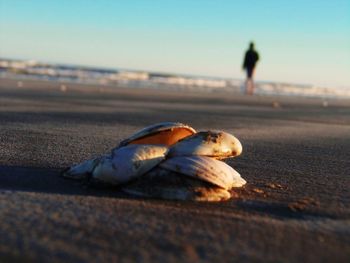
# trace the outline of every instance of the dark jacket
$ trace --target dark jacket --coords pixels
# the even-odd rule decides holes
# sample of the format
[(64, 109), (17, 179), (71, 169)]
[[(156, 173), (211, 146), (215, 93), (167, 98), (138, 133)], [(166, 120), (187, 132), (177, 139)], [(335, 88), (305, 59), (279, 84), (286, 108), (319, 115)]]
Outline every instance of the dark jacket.
[(249, 49), (245, 54), (245, 56), (243, 66), (244, 69), (253, 69), (255, 67), (256, 63), (259, 59), (259, 54), (253, 49)]

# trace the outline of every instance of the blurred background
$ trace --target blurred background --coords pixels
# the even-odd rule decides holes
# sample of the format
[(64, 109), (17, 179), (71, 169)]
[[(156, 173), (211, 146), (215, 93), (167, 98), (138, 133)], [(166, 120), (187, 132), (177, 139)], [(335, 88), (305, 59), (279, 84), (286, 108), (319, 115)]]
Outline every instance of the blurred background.
[[(299, 258), (303, 262), (350, 262), (350, 0), (76, 0), (0, 0), (0, 262), (231, 262), (296, 262)], [(244, 150), (240, 157), (224, 160), (240, 173), (247, 183), (244, 187), (231, 190), (232, 200), (218, 203), (164, 201), (126, 195), (117, 187), (94, 186), (93, 180), (71, 181), (60, 177), (65, 168), (112, 152), (120, 143), (145, 127), (164, 122), (186, 123), (198, 131), (218, 130), (227, 132), (239, 138)], [(255, 91), (253, 96), (245, 95), (246, 73), (242, 68), (244, 56), (252, 40), (260, 57), (254, 73)], [(165, 179), (155, 183), (155, 193), (164, 190), (170, 195), (186, 197), (182, 189), (190, 189), (183, 177), (168, 185)], [(225, 143), (217, 136), (209, 136), (205, 139), (216, 142), (211, 150), (215, 151)], [(152, 190), (153, 180), (142, 189), (145, 176), (134, 193)], [(208, 183), (201, 186), (204, 191), (222, 193)], [(196, 146), (184, 144), (185, 151), (195, 155)], [(202, 170), (200, 161), (193, 169)]]
[(216, 90), (241, 92), (244, 84), (245, 74), (242, 68), (244, 53), (247, 49), (250, 41), (254, 42), (260, 57), (255, 74), (257, 86), (256, 94), (266, 94), (332, 97), (350, 97), (350, 0), (327, 1), (323, 0), (240, 1), (178, 0), (155, 1), (147, 0), (113, 1), (66, 0), (54, 1), (28, 0), (0, 0), (0, 74), (7, 77), (38, 78), (62, 81), (84, 82), (133, 87), (175, 88), (210, 91)]

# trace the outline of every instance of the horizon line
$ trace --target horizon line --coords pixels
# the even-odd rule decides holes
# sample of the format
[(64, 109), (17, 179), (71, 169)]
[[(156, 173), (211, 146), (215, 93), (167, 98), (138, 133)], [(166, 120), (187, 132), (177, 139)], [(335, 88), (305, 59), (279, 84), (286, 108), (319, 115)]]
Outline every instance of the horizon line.
[[(216, 76), (204, 74), (195, 74), (179, 72), (173, 72), (158, 70), (149, 69), (151, 70), (142, 69), (128, 68), (119, 67), (101, 66), (89, 64), (81, 64), (53, 61), (47, 61), (38, 59), (30, 58), (23, 58), (13, 57), (9, 58), (9, 57), (0, 56), (0, 60), (26, 61), (33, 61), (44, 64), (63, 66), (69, 66), (94, 69), (116, 70), (136, 72), (144, 72), (154, 74), (174, 75), (186, 77), (195, 77), (212, 78), (230, 80), (236, 80), (245, 81), (245, 79), (237, 77)], [(306, 86), (327, 87), (329, 86), (323, 85), (319, 85), (311, 83), (299, 82), (278, 81), (262, 79), (255, 79), (256, 82), (265, 83), (263, 82), (269, 83), (292, 84), (290, 85)], [(338, 88), (350, 88), (350, 86), (342, 85), (331, 85)]]

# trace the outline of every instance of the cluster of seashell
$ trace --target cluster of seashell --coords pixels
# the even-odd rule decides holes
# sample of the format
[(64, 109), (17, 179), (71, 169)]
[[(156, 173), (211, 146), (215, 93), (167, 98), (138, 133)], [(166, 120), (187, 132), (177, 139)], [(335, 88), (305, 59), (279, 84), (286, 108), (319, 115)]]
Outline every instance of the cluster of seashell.
[(182, 123), (164, 122), (144, 128), (123, 141), (107, 155), (92, 159), (66, 169), (62, 174), (65, 177), (75, 179), (84, 179), (88, 178), (108, 184), (119, 185), (122, 190), (133, 195), (145, 197), (179, 200), (214, 201), (228, 200), (231, 196), (229, 189), (242, 186), (247, 182), (233, 168), (220, 160), (237, 156), (242, 153), (242, 146), (239, 140), (232, 135), (222, 131), (205, 131), (197, 132), (191, 127)]

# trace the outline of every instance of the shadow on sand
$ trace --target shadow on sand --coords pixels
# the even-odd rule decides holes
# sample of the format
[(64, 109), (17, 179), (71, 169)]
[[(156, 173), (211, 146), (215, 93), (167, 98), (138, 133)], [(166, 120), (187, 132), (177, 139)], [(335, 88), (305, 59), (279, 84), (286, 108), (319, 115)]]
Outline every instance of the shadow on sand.
[(62, 170), (61, 168), (47, 168), (31, 167), (9, 166), (0, 166), (0, 190), (21, 191), (44, 193), (48, 193), (70, 195), (75, 195), (98, 196), (102, 197), (133, 198), (114, 187), (98, 186), (92, 186), (85, 182), (70, 180), (62, 177), (60, 174)]
[[(60, 176), (61, 168), (47, 168), (31, 167), (9, 166), (0, 166), (0, 191), (3, 190), (58, 194), (69, 195), (77, 195), (103, 197), (111, 197), (123, 199), (138, 200), (143, 198), (134, 197), (124, 193), (116, 187), (110, 187), (103, 185), (91, 185), (86, 182), (77, 181), (66, 179)], [(190, 209), (194, 207), (198, 209), (202, 208), (208, 211), (212, 211), (217, 208), (221, 210), (228, 210), (229, 213), (236, 209), (239, 212), (248, 213), (252, 215), (258, 215), (269, 216), (278, 219), (287, 219), (308, 220), (313, 218), (324, 219), (341, 219), (337, 215), (325, 213), (325, 211), (311, 211), (307, 210), (301, 211), (295, 211), (291, 210), (287, 203), (273, 202), (270, 200), (263, 201), (259, 200), (246, 200), (244, 198), (234, 199), (228, 202), (216, 203), (181, 202), (181, 207), (185, 209)], [(162, 202), (162, 204), (166, 203), (170, 206), (174, 205), (178, 206), (180, 202), (176, 201), (152, 200), (152, 203)]]

